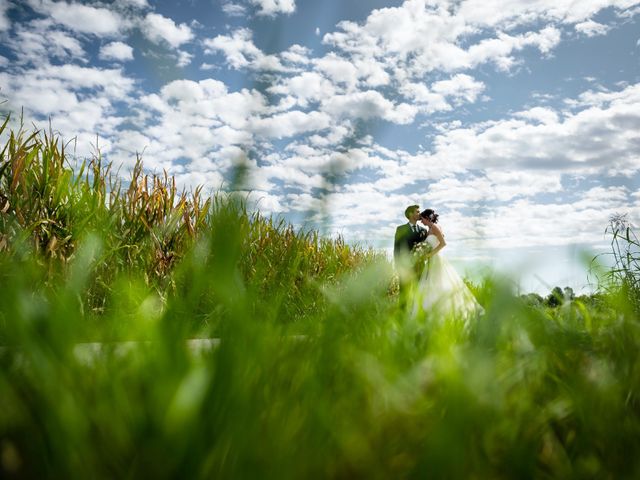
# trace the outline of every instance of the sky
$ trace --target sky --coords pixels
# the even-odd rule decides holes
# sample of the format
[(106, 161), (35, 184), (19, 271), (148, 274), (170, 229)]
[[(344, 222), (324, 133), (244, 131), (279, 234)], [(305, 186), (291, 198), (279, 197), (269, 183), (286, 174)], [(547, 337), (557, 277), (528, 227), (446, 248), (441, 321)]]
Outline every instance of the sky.
[(396, 226), (405, 222), (404, 208), (413, 204), (437, 210), (448, 245), (445, 253), (462, 273), (510, 271), (522, 291), (548, 292), (555, 284), (584, 291), (589, 280), (583, 259), (610, 249), (605, 229), (612, 214), (625, 214), (637, 226), (640, 222), (640, 0), (322, 0), (122, 0), (98, 1), (0, 0), (0, 108), (16, 122), (22, 110), (27, 124), (56, 130), (79, 160), (99, 153), (126, 172), (141, 153), (147, 172), (169, 171), (186, 190), (203, 184), (208, 192), (231, 188), (239, 165), (247, 169), (241, 187), (251, 204), (266, 214), (280, 215), (296, 225), (390, 252)]

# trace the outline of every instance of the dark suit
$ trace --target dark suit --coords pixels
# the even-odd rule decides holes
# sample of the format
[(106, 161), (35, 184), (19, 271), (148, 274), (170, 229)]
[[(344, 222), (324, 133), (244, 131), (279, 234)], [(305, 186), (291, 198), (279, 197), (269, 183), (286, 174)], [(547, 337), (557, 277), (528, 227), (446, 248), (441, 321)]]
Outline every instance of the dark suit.
[(399, 299), (402, 306), (406, 305), (406, 296), (410, 286), (415, 280), (415, 273), (411, 256), (411, 251), (415, 245), (425, 240), (427, 236), (427, 230), (417, 225), (417, 232), (414, 232), (409, 223), (397, 227), (395, 235), (394, 246), (394, 260), (399, 279)]
[(408, 255), (416, 244), (425, 240), (427, 236), (427, 230), (417, 225), (418, 232), (413, 231), (409, 223), (397, 227), (395, 235), (394, 246), (394, 259), (397, 264), (399, 262), (402, 255)]

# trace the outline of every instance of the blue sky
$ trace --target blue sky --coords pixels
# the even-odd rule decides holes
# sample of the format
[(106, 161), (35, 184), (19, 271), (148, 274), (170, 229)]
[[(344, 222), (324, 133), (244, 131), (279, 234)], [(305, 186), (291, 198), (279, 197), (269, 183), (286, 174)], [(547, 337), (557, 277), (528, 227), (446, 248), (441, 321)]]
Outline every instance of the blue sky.
[(519, 273), (523, 290), (545, 291), (557, 284), (581, 289), (587, 279), (580, 252), (606, 252), (608, 242), (603, 233), (610, 215), (625, 212), (635, 224), (640, 223), (640, 0), (410, 0), (406, 1), (198, 0), (167, 2), (140, 0), (86, 1), (0, 0), (0, 94), (5, 112), (24, 110), (26, 119), (41, 127), (51, 123), (64, 139), (73, 139), (76, 156), (83, 158), (95, 152), (96, 135), (102, 155), (127, 170), (141, 151), (148, 171), (169, 170), (186, 189), (203, 184), (211, 191), (226, 187), (237, 164), (249, 165), (246, 193), (264, 213), (282, 215), (293, 222), (387, 250), (406, 205), (415, 203), (438, 210), (448, 243), (447, 253), (464, 272), (482, 265)]

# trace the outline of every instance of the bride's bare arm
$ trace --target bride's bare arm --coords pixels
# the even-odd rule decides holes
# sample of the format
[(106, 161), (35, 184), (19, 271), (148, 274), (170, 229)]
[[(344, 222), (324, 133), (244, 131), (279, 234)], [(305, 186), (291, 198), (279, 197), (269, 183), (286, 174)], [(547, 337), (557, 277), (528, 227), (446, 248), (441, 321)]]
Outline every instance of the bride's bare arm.
[(428, 257), (430, 257), (434, 255), (440, 251), (445, 245), (446, 247), (446, 242), (443, 235), (442, 234), (441, 230), (434, 224), (431, 228), (431, 232), (435, 235), (439, 242), (437, 246), (430, 252), (429, 251)]

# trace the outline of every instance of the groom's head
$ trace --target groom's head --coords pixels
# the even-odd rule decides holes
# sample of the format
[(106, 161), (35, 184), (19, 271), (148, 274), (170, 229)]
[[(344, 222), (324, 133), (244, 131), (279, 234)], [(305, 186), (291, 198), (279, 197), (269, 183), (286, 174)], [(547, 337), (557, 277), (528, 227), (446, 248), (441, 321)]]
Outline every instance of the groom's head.
[(405, 209), (405, 215), (408, 220), (413, 223), (415, 223), (420, 217), (420, 207), (417, 205), (411, 205)]

